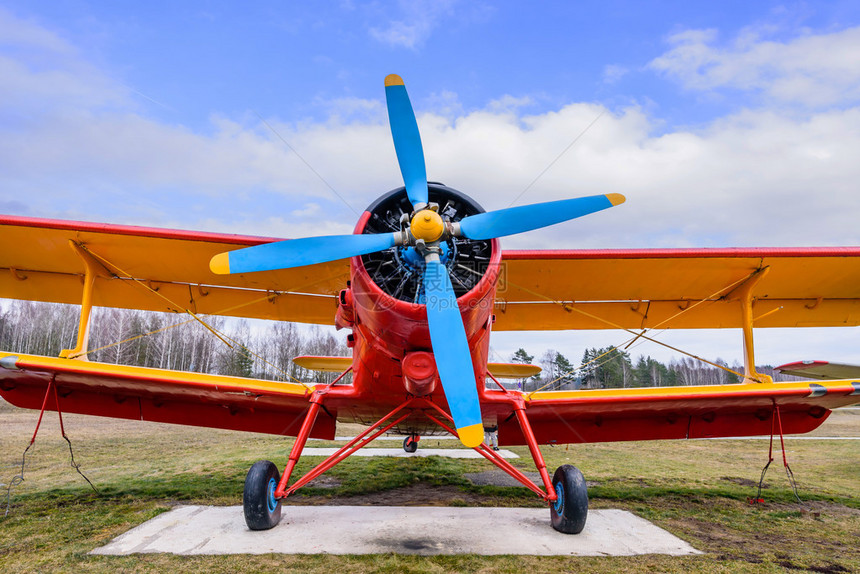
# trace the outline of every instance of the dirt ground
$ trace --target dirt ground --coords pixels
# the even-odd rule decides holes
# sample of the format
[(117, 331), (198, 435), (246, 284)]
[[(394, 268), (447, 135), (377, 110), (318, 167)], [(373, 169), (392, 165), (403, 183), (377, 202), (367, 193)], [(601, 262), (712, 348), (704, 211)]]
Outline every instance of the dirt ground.
[[(818, 499), (800, 503), (772, 501), (771, 491), (787, 488), (779, 459), (768, 475), (768, 504), (757, 509), (738, 497), (709, 493), (724, 486), (753, 494), (758, 482), (729, 467), (729, 461), (747, 456), (738, 449), (751, 449), (766, 454), (766, 441), (729, 444), (723, 441), (671, 443), (624, 444), (594, 451), (592, 464), (601, 464), (610, 470), (596, 473), (596, 495), (591, 502), (591, 508), (619, 508), (632, 511), (683, 538), (716, 559), (717, 564), (730, 561), (733, 570), (745, 564), (764, 572), (773, 567), (819, 572), (850, 572), (860, 564), (860, 508), (834, 502), (833, 495), (853, 500), (860, 491), (860, 481), (834, 482), (836, 474), (826, 476), (831, 483)], [(70, 415), (64, 418), (76, 447), (81, 446), (81, 457), (99, 461), (84, 469), (105, 476), (133, 476), (147, 482), (154, 462), (162, 464), (157, 476), (191, 477), (228, 467), (235, 476), (235, 487), (228, 485), (231, 498), (220, 503), (235, 504), (235, 496), (241, 497), (241, 478), (235, 469), (237, 460), (272, 453), (272, 444), (278, 444), (279, 457), (286, 451), (284, 439), (203, 429)], [(288, 498), (284, 505), (417, 506), (545, 506), (536, 496), (502, 496), (497, 489), (507, 485), (501, 471), (456, 461), (462, 475), (475, 486), (470, 488), (457, 484), (433, 484), (424, 479), (406, 486), (353, 495), (338, 494), (343, 484), (339, 476), (323, 475), (311, 484), (316, 489)], [(55, 413), (48, 413), (38, 438), (39, 454), (28, 461), (28, 482), (17, 488), (19, 495), (53, 482), (57, 485), (79, 484), (81, 479), (67, 468), (67, 448), (59, 438)], [(0, 443), (5, 464), (20, 460), (20, 453), (32, 434), (38, 412), (19, 410), (0, 401)], [(796, 441), (790, 446), (838, 465), (841, 473), (856, 472), (856, 454), (860, 442), (832, 441), (815, 448), (807, 441)], [(852, 411), (824, 424), (819, 436), (860, 436), (860, 411)], [(723, 461), (707, 483), (683, 473), (706, 463), (698, 459), (700, 450), (709, 452), (708, 457)], [(553, 465), (566, 462), (567, 449), (547, 449), (545, 456), (554, 457)], [(680, 465), (657, 468), (657, 463), (666, 463), (681, 448), (687, 449)], [(645, 470), (623, 466), (637, 456), (654, 462)], [(360, 430), (349, 425), (338, 429), (338, 436), (351, 436)], [(741, 462), (741, 466), (757, 478), (757, 463)], [(163, 505), (188, 503), (168, 496), (157, 503)], [(805, 496), (816, 491), (816, 484), (808, 482), (802, 492)], [(528, 454), (523, 448), (521, 462), (527, 474)], [(811, 477), (812, 470), (802, 470), (801, 478)], [(456, 447), (452, 442), (435, 446)], [(841, 460), (831, 452), (843, 452)], [(608, 489), (619, 484), (617, 493)]]
[(332, 497), (316, 496), (298, 496), (286, 499), (285, 504), (298, 506), (315, 505), (353, 506), (481, 506), (489, 504), (493, 499), (481, 494), (464, 492), (456, 486), (446, 485), (438, 486), (423, 482), (386, 491), (350, 496), (336, 496)]

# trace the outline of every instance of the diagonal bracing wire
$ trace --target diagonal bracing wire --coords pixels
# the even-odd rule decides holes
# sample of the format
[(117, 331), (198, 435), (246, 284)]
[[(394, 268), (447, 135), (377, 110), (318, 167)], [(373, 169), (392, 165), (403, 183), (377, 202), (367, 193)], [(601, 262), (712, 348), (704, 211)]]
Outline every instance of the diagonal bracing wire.
[[(230, 348), (234, 348), (234, 344), (243, 348), (248, 352), (295, 382), (310, 390), (310, 385), (295, 378), (289, 373), (236, 341), (207, 323), (199, 316), (188, 309), (176, 303), (164, 295), (100, 255), (94, 252), (84, 245), (79, 245), (82, 249), (108, 267), (142, 287), (148, 292), (157, 296), (166, 302), (171, 308), (181, 309), (193, 318), (187, 321), (168, 326), (157, 330), (103, 346), (98, 349), (83, 352), (71, 358), (77, 357), (108, 348), (133, 340), (195, 321), (199, 323)], [(266, 296), (228, 308), (218, 313), (224, 313), (271, 298), (272, 294), (267, 292)]]
[(606, 112), (605, 108), (572, 140), (569, 145), (557, 155), (510, 203), (511, 206), (522, 197), (525, 193), (529, 191), (535, 183), (577, 143)]
[(358, 217), (359, 215), (357, 211), (347, 201), (341, 194), (337, 192), (333, 186), (318, 172), (313, 167), (283, 136), (258, 113), (256, 111), (255, 113), (263, 124), (267, 126), (274, 134), (280, 140), (295, 154), (320, 181)]
[[(534, 291), (524, 286), (508, 281), (509, 284), (548, 302), (562, 306), (565, 310), (577, 312), (605, 324), (633, 335), (633, 337), (618, 345), (586, 364), (589, 364), (618, 348), (631, 344), (640, 338), (657, 344), (740, 377), (744, 377), (744, 375), (724, 366), (645, 335), (644, 333), (655, 329), (673, 319), (703, 303), (713, 304), (716, 300), (717, 296), (729, 292), (749, 277), (745, 276), (720, 289), (707, 297), (700, 300), (684, 309), (650, 329), (644, 329), (640, 332), (625, 328), (618, 324), (580, 309), (561, 301), (557, 301), (540, 293)], [(528, 396), (574, 373), (582, 367), (575, 368), (551, 381), (539, 389), (530, 392)], [(477, 274), (478, 272), (460, 264), (463, 269)]]

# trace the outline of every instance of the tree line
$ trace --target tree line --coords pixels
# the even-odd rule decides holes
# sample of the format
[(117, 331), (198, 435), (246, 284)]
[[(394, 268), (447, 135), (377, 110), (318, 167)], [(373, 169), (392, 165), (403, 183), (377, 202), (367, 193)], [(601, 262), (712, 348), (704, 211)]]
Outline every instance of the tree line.
[[(246, 320), (235, 320), (214, 316), (200, 317), (211, 329), (187, 315), (109, 308), (94, 308), (90, 322), (89, 359), (100, 362), (275, 380), (296, 380), (308, 382), (330, 382), (338, 375), (306, 370), (293, 363), (292, 358), (302, 355), (344, 356), (350, 354), (346, 345), (317, 327), (304, 328), (292, 323), (268, 323), (263, 327), (252, 325)], [(71, 349), (76, 345), (79, 316), (79, 306), (14, 300), (0, 302), (0, 350), (47, 356), (58, 356), (63, 349)]]
[[(331, 382), (338, 374), (312, 371), (300, 367), (291, 360), (299, 355), (349, 356), (350, 350), (331, 334), (316, 327), (303, 327), (289, 322), (265, 322), (265, 327), (246, 321), (214, 316), (202, 317), (208, 327), (187, 315), (108, 308), (94, 308), (91, 322), (88, 358), (99, 362), (256, 378), (324, 383)], [(527, 391), (542, 389), (614, 388), (727, 384), (741, 382), (736, 373), (743, 373), (743, 366), (737, 363), (730, 365), (721, 359), (714, 360), (722, 369), (688, 357), (671, 360), (667, 365), (643, 354), (633, 360), (625, 350), (610, 348), (586, 348), (578, 365), (556, 350), (548, 349), (536, 363), (543, 368), (541, 375), (504, 384)], [(0, 350), (55, 357), (75, 345), (79, 319), (79, 306), (0, 299)], [(511, 362), (534, 364), (536, 357), (521, 348), (511, 356)], [(757, 371), (780, 380), (799, 380), (794, 377), (775, 374), (771, 366), (757, 366)]]
[[(690, 357), (673, 358), (667, 365), (648, 356), (640, 355), (633, 361), (627, 351), (613, 347), (585, 349), (579, 364), (574, 364), (560, 352), (552, 349), (546, 351), (537, 364), (543, 369), (540, 375), (518, 381), (516, 386), (526, 391), (541, 389), (546, 390), (648, 387), (706, 385), (717, 385), (741, 382), (744, 369), (737, 361), (731, 365), (718, 357), (714, 362), (718, 367)], [(757, 373), (771, 376), (776, 381), (786, 381), (801, 380), (796, 377), (775, 373), (771, 365), (756, 366)], [(511, 357), (511, 362), (533, 364), (535, 357), (521, 347)]]

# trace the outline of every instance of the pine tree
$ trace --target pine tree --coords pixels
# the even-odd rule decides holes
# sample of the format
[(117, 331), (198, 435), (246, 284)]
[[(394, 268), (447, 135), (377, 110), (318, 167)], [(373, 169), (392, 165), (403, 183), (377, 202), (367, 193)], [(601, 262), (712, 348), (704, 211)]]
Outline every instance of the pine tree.
[(534, 356), (527, 353), (523, 348), (519, 348), (511, 357), (511, 362), (515, 363), (526, 364), (531, 364), (534, 358)]
[[(519, 348), (511, 357), (511, 363), (527, 364), (531, 364), (534, 359), (534, 356), (527, 353), (523, 348)], [(536, 388), (540, 380), (540, 374), (520, 379), (517, 382), (520, 389), (525, 391), (532, 387), (532, 390)]]

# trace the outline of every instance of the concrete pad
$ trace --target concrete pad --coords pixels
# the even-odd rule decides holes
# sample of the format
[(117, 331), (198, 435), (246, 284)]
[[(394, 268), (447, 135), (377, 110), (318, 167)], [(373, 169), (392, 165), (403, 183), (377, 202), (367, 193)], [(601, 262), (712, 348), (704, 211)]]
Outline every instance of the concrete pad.
[[(350, 456), (363, 457), (382, 456), (393, 457), (421, 457), (438, 456), (461, 459), (484, 459), (484, 457), (472, 449), (434, 449), (428, 448), (424, 449), (420, 448), (414, 453), (407, 453), (401, 448), (383, 449), (385, 448), (362, 448)], [(335, 448), (313, 447), (305, 447), (302, 452), (302, 456), (329, 456), (335, 453), (339, 449)], [(497, 453), (503, 458), (508, 459), (520, 458), (517, 454), (505, 449), (500, 449)]]
[(251, 531), (245, 526), (242, 507), (180, 506), (129, 531), (90, 553), (105, 555), (126, 555), (138, 553), (168, 553), (186, 555), (249, 554), (279, 553), (290, 554), (368, 554), (387, 553), (433, 555), (471, 554), (558, 555), (597, 556), (651, 554), (683, 555), (701, 553), (687, 543), (641, 518), (622, 510), (606, 509), (590, 511), (585, 529), (580, 535), (565, 535), (552, 529), (547, 508), (384, 507), (364, 506), (284, 506), (280, 525), (268, 531)]

